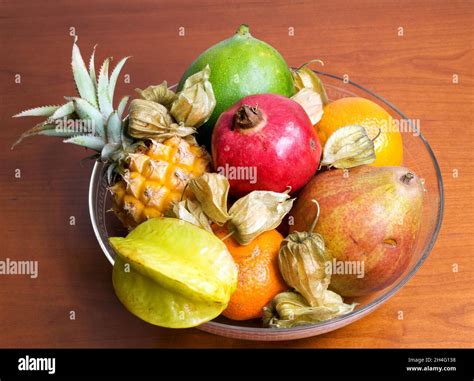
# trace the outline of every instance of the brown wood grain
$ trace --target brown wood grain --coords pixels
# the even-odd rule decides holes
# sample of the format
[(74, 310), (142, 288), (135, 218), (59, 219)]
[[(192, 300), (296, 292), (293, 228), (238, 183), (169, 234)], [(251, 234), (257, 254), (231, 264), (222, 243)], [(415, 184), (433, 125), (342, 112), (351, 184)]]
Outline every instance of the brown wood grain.
[[(474, 283), (473, 142), (473, 47), (474, 1), (244, 1), (151, 1), (1, 1), (0, 5), (0, 76), (1, 81), (0, 200), (2, 243), (0, 258), (39, 260), (40, 275), (36, 280), (18, 276), (0, 276), (0, 347), (363, 347), (474, 347)], [(76, 28), (84, 54), (98, 42), (98, 58), (132, 56), (124, 72), (130, 74), (131, 84), (118, 84), (116, 94), (132, 94), (134, 88), (167, 80), (173, 83), (200, 51), (230, 35), (241, 22), (250, 24), (253, 34), (275, 46), (293, 66), (314, 58), (324, 59), (326, 71), (345, 75), (389, 99), (408, 115), (429, 122), (430, 129), (423, 130), (440, 163), (446, 192), (444, 221), (440, 236), (430, 256), (413, 279), (394, 297), (371, 315), (345, 328), (317, 337), (292, 342), (262, 343), (233, 340), (215, 336), (194, 329), (174, 331), (153, 327), (133, 317), (118, 303), (111, 286), (111, 268), (95, 240), (88, 215), (87, 192), (92, 163), (79, 164), (86, 151), (46, 138), (32, 139), (11, 152), (10, 146), (20, 133), (32, 125), (32, 120), (12, 120), (9, 116), (28, 107), (61, 102), (63, 96), (75, 93), (69, 67), (71, 43), (69, 27)], [(459, 75), (459, 84), (452, 84), (453, 73)], [(69, 216), (75, 216), (76, 226), (69, 226)], [(185, 27), (185, 37), (177, 35), (180, 26)], [(15, 169), (21, 169), (21, 179), (14, 178)], [(404, 27), (404, 37), (397, 36), (399, 26)], [(15, 74), (21, 74), (21, 84), (15, 84)], [(69, 311), (75, 311), (76, 320), (69, 320)], [(398, 320), (398, 311), (404, 311), (404, 320)], [(288, 27), (294, 27), (294, 37), (288, 34)], [(458, 264), (459, 272), (452, 272), (453, 264)]]

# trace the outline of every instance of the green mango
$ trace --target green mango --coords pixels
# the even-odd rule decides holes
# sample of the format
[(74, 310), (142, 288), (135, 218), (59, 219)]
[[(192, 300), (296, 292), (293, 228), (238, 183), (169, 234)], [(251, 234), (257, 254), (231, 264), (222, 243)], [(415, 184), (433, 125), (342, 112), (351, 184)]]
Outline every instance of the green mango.
[(142, 223), (125, 237), (113, 237), (109, 239), (117, 255), (113, 271), (113, 285), (118, 298), (128, 310), (143, 320), (155, 325), (173, 328), (184, 328), (196, 326), (217, 317), (226, 307), (237, 285), (237, 267), (223, 242), (211, 233), (187, 222), (172, 218), (155, 218)]
[(209, 120), (198, 129), (197, 137), (199, 142), (210, 148), (210, 144), (213, 128), (220, 114), (229, 108), (243, 97), (254, 94), (272, 93), (288, 97), (295, 95), (295, 88), (291, 71), (280, 53), (270, 45), (253, 37), (250, 33), (248, 25), (241, 25), (233, 36), (214, 45), (199, 55), (184, 73), (177, 89), (181, 90), (188, 77), (202, 70), (208, 65), (211, 70), (210, 79), (216, 99), (216, 106)]

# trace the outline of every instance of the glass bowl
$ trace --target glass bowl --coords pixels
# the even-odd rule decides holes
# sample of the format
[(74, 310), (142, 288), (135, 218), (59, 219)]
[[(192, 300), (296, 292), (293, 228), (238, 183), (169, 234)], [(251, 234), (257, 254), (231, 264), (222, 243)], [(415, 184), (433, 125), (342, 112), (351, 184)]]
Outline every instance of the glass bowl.
[[(399, 290), (417, 271), (429, 254), (434, 244), (440, 229), (443, 211), (443, 187), (440, 169), (433, 152), (428, 143), (418, 129), (418, 124), (410, 120), (392, 104), (385, 99), (360, 85), (328, 73), (318, 72), (325, 86), (329, 99), (334, 100), (345, 97), (360, 96), (371, 100), (377, 103), (389, 112), (394, 119), (401, 121), (404, 152), (404, 161), (403, 165), (415, 171), (418, 176), (424, 180), (425, 194), (421, 227), (417, 237), (411, 261), (405, 272), (390, 286), (385, 289), (367, 296), (354, 299), (360, 304), (354, 311), (346, 315), (327, 321), (311, 325), (286, 329), (263, 328), (261, 320), (240, 322), (229, 320), (221, 316), (214, 320), (199, 326), (201, 330), (215, 334), (233, 338), (264, 341), (273, 341), (297, 339), (319, 335), (345, 326), (367, 315), (379, 307)], [(104, 165), (96, 162), (91, 176), (89, 192), (89, 207), (92, 224), (97, 239), (103, 252), (112, 265), (115, 254), (108, 242), (108, 236), (123, 236), (127, 233), (113, 214), (108, 212), (112, 206), (104, 174)]]

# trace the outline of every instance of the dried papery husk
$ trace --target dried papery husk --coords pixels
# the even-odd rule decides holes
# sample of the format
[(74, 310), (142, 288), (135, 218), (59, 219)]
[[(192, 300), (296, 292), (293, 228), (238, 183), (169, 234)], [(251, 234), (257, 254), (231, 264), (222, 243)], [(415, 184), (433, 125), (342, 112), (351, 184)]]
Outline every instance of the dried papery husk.
[[(183, 139), (191, 145), (194, 146), (199, 146), (199, 145), (194, 134), (195, 133), (183, 136), (182, 137)], [(206, 153), (208, 157), (207, 158), (211, 163), (212, 159), (209, 153), (203, 148), (203, 149)], [(193, 129), (194, 132), (197, 130)]]
[(298, 68), (292, 71), (292, 73), (296, 90), (299, 91), (304, 88), (314, 89), (321, 97), (323, 105), (328, 105), (328, 99), (326, 91), (323, 84), (318, 75), (307, 66), (313, 63), (317, 62), (323, 65), (325, 64), (320, 60), (312, 60), (302, 65)]
[(195, 133), (195, 129), (190, 127), (186, 127), (181, 124), (172, 123), (168, 128), (161, 128), (153, 127), (150, 124), (142, 125), (139, 123), (135, 123), (133, 126), (133, 131), (128, 133), (135, 138), (140, 139), (153, 139), (159, 141), (175, 136), (186, 138)]
[(212, 233), (212, 230), (209, 221), (206, 215), (201, 207), (199, 203), (194, 202), (190, 199), (186, 199), (174, 204), (171, 210), (167, 214), (167, 216), (177, 218), (186, 221), (202, 228)]
[(169, 109), (172, 103), (176, 100), (177, 96), (175, 92), (169, 89), (166, 81), (162, 81), (164, 82), (159, 85), (152, 85), (143, 90), (138, 88), (134, 90), (139, 94), (142, 99), (155, 102), (160, 104), (164, 106)]
[(291, 209), (294, 199), (290, 199), (287, 192), (281, 193), (266, 191), (254, 191), (236, 201), (231, 208), (227, 211), (229, 184), (226, 177), (217, 173), (207, 173), (197, 178), (191, 179), (188, 184), (189, 188), (196, 199), (197, 203), (209, 220), (221, 226), (227, 223), (228, 230), (241, 245), (247, 245), (256, 237), (266, 231), (274, 229), (279, 225), (284, 217)]
[(214, 173), (205, 173), (204, 175), (190, 180), (188, 184), (195, 197), (199, 202), (202, 209), (209, 219), (220, 226), (224, 225), (230, 218), (227, 209), (227, 201), (229, 189), (229, 183), (226, 177), (220, 174)]
[(288, 235), (281, 243), (278, 257), (280, 273), (287, 284), (301, 294), (306, 300), (310, 306), (319, 306), (323, 304), (324, 300), (324, 294), (329, 285), (331, 277), (331, 272), (326, 271), (326, 264), (328, 260), (326, 253), (324, 238), (319, 234), (314, 232), (320, 213), (320, 208), (317, 200), (312, 200), (318, 209), (314, 220), (308, 232), (294, 232)]
[(174, 121), (166, 107), (158, 103), (152, 101), (140, 99), (135, 99), (130, 102), (128, 132), (132, 137), (140, 139), (155, 138), (159, 137), (164, 138), (172, 136), (178, 136), (183, 137), (194, 133), (195, 129), (191, 127), (187, 127), (183, 124), (179, 124)]
[(229, 213), (231, 217), (228, 223), (228, 230), (233, 233), (234, 238), (242, 245), (246, 245), (259, 235), (266, 231), (272, 230), (279, 226), (283, 218), (291, 209), (295, 199), (290, 199), (288, 193), (282, 193), (267, 191), (253, 191), (235, 202), (229, 210)]
[(314, 125), (320, 121), (322, 117), (323, 113), (323, 103), (320, 94), (313, 89), (309, 88), (303, 88), (290, 99), (292, 99), (301, 105), (306, 112), (310, 119), (312, 124)]
[(149, 125), (148, 129), (151, 131), (158, 129), (162, 130), (170, 127), (174, 122), (166, 107), (158, 103), (152, 101), (140, 99), (135, 99), (131, 101), (129, 108), (129, 132), (132, 137), (138, 127), (141, 133), (143, 128)]
[(210, 68), (208, 64), (204, 69), (187, 78), (182, 89), (177, 95), (177, 97), (172, 104), (170, 110), (171, 114), (178, 122), (182, 122), (187, 126), (194, 127), (198, 127), (205, 123), (210, 117), (216, 105), (216, 101), (212, 87), (212, 85), (209, 80), (210, 72)]
[(320, 234), (308, 232), (293, 232), (282, 242), (279, 253), (279, 267), (283, 278), (288, 285), (300, 293), (308, 301), (309, 305), (314, 306), (322, 305), (324, 297), (324, 293), (328, 287), (330, 282), (331, 276), (330, 272), (326, 272), (326, 262), (325, 245), (323, 237)]
[(352, 312), (357, 305), (357, 303), (348, 304), (344, 303), (342, 297), (332, 291), (326, 290), (323, 296), (323, 303), (319, 306), (314, 307), (308, 304), (303, 296), (295, 292), (284, 292), (277, 295), (263, 310), (263, 322), (266, 327), (275, 328), (289, 328), (316, 323), (332, 319), (345, 314)]
[(323, 154), (321, 165), (343, 169), (350, 168), (374, 162), (376, 158), (374, 142), (368, 136), (366, 130), (362, 126), (354, 125), (350, 125), (338, 129), (331, 134), (325, 144)]

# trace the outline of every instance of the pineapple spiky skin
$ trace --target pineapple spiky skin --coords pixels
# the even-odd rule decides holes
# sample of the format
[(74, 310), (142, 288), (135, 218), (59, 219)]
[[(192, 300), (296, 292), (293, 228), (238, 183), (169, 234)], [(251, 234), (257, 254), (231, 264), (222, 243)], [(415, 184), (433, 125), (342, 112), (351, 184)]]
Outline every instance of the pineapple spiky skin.
[(210, 156), (204, 148), (182, 138), (174, 136), (160, 142), (151, 140), (146, 150), (129, 155), (128, 167), (116, 183), (108, 189), (112, 194), (112, 207), (115, 213), (125, 227), (131, 230), (146, 219), (163, 216), (175, 203), (191, 195), (186, 190), (186, 185), (189, 180), (195, 177), (199, 177), (210, 169)]
[[(109, 75), (110, 57), (104, 61), (97, 76), (94, 63), (95, 47), (89, 61), (89, 68), (86, 67), (78, 46), (76, 37), (73, 44), (71, 66), (79, 97), (66, 97), (67, 103), (61, 105), (41, 106), (18, 113), (13, 117), (40, 116), (48, 118), (23, 134), (14, 146), (25, 138), (38, 135), (52, 136), (65, 138), (64, 142), (79, 145), (97, 151), (96, 158), (108, 165), (106, 172), (112, 195), (113, 209), (126, 228), (132, 229), (140, 223), (149, 218), (161, 216), (170, 209), (173, 203), (190, 195), (184, 190), (188, 180), (201, 175), (210, 169), (210, 157), (206, 150), (198, 145), (190, 135), (195, 129), (182, 126), (174, 131), (182, 133), (169, 136), (153, 136), (156, 140), (148, 140), (144, 135), (137, 140), (127, 135), (127, 119), (123, 117), (129, 97), (123, 97), (116, 108), (113, 107), (114, 90), (121, 70), (129, 57), (122, 58)], [(90, 121), (95, 128), (92, 134), (57, 129), (55, 121), (64, 118), (68, 120), (84, 119)]]

